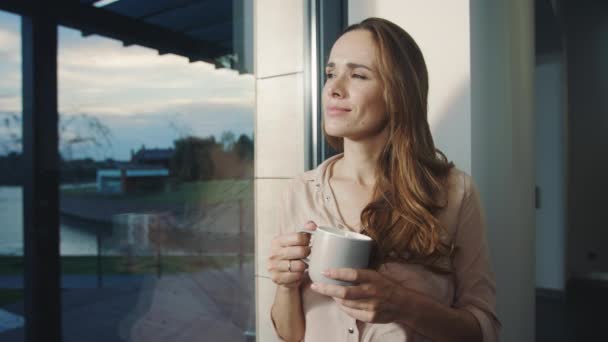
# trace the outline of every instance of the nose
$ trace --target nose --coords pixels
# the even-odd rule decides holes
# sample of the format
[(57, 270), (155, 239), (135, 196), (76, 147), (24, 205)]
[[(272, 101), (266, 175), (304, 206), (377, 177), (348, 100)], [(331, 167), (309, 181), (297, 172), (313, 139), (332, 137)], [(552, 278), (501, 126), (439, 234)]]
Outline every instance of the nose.
[(326, 95), (331, 98), (344, 98), (346, 94), (346, 91), (344, 83), (342, 77), (336, 77), (331, 79), (330, 80), (329, 78), (325, 84), (325, 87)]

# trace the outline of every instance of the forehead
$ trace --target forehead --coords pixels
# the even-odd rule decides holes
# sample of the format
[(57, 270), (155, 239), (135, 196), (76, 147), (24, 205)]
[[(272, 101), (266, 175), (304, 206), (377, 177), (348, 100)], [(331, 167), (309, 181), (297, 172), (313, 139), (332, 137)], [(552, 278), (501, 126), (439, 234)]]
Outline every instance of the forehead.
[(372, 34), (366, 30), (354, 30), (342, 35), (334, 44), (331, 50), (329, 58), (329, 62), (333, 62), (337, 64), (346, 63), (357, 63), (364, 64), (371, 67), (375, 64), (377, 51), (376, 43), (374, 42)]

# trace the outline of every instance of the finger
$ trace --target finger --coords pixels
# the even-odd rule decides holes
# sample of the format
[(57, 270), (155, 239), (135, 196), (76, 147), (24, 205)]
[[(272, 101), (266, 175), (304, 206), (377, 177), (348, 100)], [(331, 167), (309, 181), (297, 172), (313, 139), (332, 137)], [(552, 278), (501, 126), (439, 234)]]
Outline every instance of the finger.
[(270, 272), (274, 271), (285, 272), (304, 272), (308, 268), (307, 264), (299, 260), (270, 260), (268, 264), (268, 271)]
[(304, 224), (304, 228), (308, 230), (312, 230), (314, 231), (318, 227), (316, 223), (313, 221), (309, 221)]
[(348, 299), (334, 298), (335, 301), (339, 304), (345, 307), (347, 307), (353, 309), (364, 311), (373, 311), (374, 307), (373, 302), (364, 299), (362, 300), (352, 300)]
[(365, 322), (371, 322), (370, 312), (366, 311), (352, 308), (340, 305), (339, 304), (339, 308), (348, 315), (353, 318), (360, 321)]
[(305, 258), (310, 254), (311, 248), (310, 246), (288, 246), (290, 247), (285, 247), (281, 249), (280, 255), (280, 259), (288, 260), (289, 259), (301, 259)]
[(310, 242), (310, 234), (302, 232), (295, 233), (291, 233), (280, 236), (278, 242), (281, 247), (298, 246), (308, 246)]
[(303, 259), (309, 256), (311, 251), (311, 246), (289, 246), (287, 247), (277, 247), (272, 249), (268, 258), (269, 263), (275, 260), (296, 260)]
[[(304, 272), (307, 268), (308, 270), (308, 264), (300, 260), (291, 260), (291, 272)], [(289, 271), (289, 263), (287, 262), (285, 268), (286, 266), (286, 270)]]
[(359, 283), (371, 281), (375, 277), (376, 273), (375, 271), (364, 269), (342, 268), (337, 268), (335, 269), (330, 269), (323, 271), (323, 275), (329, 278), (333, 279), (346, 281), (350, 282)]
[(370, 293), (369, 286), (344, 286), (331, 284), (313, 283), (311, 286), (312, 289), (317, 292), (324, 295), (342, 299), (354, 299), (354, 300), (371, 298)]
[(271, 278), (274, 283), (281, 285), (285, 285), (296, 282), (300, 281), (303, 279), (304, 273), (302, 272), (274, 272), (272, 273), (271, 274)]

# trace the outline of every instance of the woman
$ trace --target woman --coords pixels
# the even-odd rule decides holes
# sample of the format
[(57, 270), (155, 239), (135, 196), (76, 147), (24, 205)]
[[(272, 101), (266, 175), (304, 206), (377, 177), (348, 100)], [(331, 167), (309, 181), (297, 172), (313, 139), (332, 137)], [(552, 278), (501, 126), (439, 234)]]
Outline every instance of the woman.
[[(454, 167), (434, 145), (427, 121), (428, 75), (422, 54), (415, 42), (404, 30), (387, 20), (371, 18), (348, 28), (334, 44), (326, 67), (327, 79), (323, 90), (324, 128), (327, 140), (335, 149), (343, 153), (328, 159), (316, 169), (305, 173), (291, 181), (282, 203), (281, 234), (273, 240), (268, 268), (277, 288), (271, 315), (278, 337), (288, 341), (496, 341), (500, 325), (495, 314), (495, 281), (490, 269), (485, 232), (478, 194), (469, 176)], [(307, 265), (300, 260), (310, 253), (309, 234), (296, 232), (300, 226), (314, 230), (318, 224), (334, 226), (363, 233), (375, 239), (375, 250), (370, 269), (330, 269), (325, 274), (330, 278), (353, 281), (358, 285), (348, 287), (312, 283), (305, 272)]]

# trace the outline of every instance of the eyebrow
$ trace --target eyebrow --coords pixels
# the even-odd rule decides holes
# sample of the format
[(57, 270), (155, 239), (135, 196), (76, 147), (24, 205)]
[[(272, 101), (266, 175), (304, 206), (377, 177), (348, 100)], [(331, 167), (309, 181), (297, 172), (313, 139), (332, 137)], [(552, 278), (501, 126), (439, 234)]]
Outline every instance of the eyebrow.
[[(363, 68), (373, 72), (373, 70), (369, 67), (365, 65), (356, 63), (347, 63), (346, 66), (351, 69), (359, 68)], [(327, 62), (326, 68), (331, 68), (335, 67), (335, 63), (333, 62), (329, 62), (328, 64)]]

